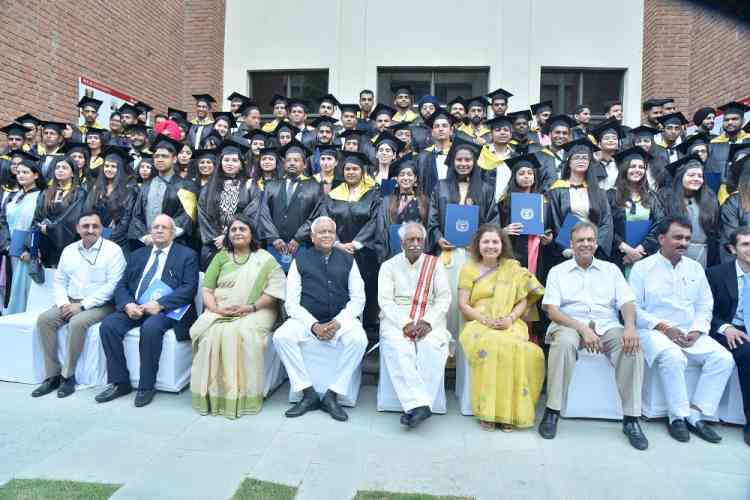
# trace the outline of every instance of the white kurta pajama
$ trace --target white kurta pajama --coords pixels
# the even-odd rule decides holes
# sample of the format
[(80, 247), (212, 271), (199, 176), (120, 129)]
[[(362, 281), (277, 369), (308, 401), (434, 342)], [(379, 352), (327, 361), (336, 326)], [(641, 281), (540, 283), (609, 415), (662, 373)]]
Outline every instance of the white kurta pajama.
[(311, 328), (318, 320), (300, 304), (302, 288), (302, 281), (294, 260), (287, 276), (286, 302), (285, 306), (289, 319), (273, 333), (273, 341), (289, 377), (291, 387), (294, 392), (300, 392), (313, 384), (302, 355), (301, 344), (305, 342), (322, 342), (334, 347), (343, 346), (343, 349), (331, 349), (332, 356), (331, 363), (336, 364), (334, 381), (327, 389), (339, 395), (346, 395), (353, 374), (360, 366), (367, 344), (367, 338), (361, 323), (358, 318), (362, 313), (365, 303), (364, 282), (354, 261), (349, 273), (348, 286), (350, 299), (334, 319), (340, 323), (340, 328), (331, 340), (321, 341), (312, 333)]
[[(732, 355), (722, 346), (708, 335), (712, 316), (713, 300), (710, 288), (702, 267), (697, 261), (684, 257), (675, 266), (659, 252), (636, 263), (630, 272), (630, 283), (636, 296), (637, 312), (637, 325), (646, 362), (657, 369), (667, 401), (670, 420), (689, 417), (691, 404), (700, 409), (701, 413), (707, 416), (714, 416), (734, 366)], [(698, 331), (702, 334), (691, 347), (683, 348), (674, 343), (663, 333), (653, 328), (661, 322), (679, 329), (686, 334), (692, 331)], [(685, 372), (688, 363), (701, 365), (701, 373), (691, 399), (686, 383)]]
[[(445, 271), (437, 258), (422, 254), (414, 264), (408, 261), (402, 252), (382, 264), (378, 279), (378, 298), (380, 309), (380, 349), (394, 388), (405, 413), (420, 406), (427, 406), (431, 409), (442, 382), (451, 336), (446, 327), (446, 316), (451, 304), (451, 291)], [(404, 336), (403, 328), (421, 316), (422, 320), (430, 324), (432, 330), (423, 338), (415, 341)], [(435, 262), (431, 285), (427, 282), (426, 276), (430, 267), (429, 261)], [(418, 304), (414, 304), (417, 290), (427, 293), (426, 301), (421, 293)]]

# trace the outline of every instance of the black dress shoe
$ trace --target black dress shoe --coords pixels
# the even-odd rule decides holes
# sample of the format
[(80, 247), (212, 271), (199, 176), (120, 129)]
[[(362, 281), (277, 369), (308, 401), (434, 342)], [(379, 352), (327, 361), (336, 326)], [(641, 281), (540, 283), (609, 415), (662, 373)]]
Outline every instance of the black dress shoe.
[(687, 424), (687, 428), (701, 438), (706, 441), (712, 443), (718, 443), (722, 441), (722, 437), (715, 432), (708, 423), (702, 420), (698, 420), (694, 426), (688, 420)]
[(557, 426), (559, 418), (559, 414), (551, 412), (548, 410), (546, 410), (542, 420), (539, 425), (538, 430), (539, 434), (545, 439), (554, 439), (556, 436)]
[(412, 410), (410, 420), (408, 425), (410, 428), (414, 428), (418, 426), (422, 422), (432, 416), (432, 413), (428, 406), (422, 406), (416, 408)]
[(647, 439), (641, 428), (639, 423), (636, 419), (632, 421), (623, 422), (623, 431), (630, 443), (635, 449), (642, 450), (646, 450), (649, 444)]
[(65, 379), (61, 386), (58, 390), (57, 395), (58, 398), (63, 398), (69, 396), (75, 392), (75, 388), (76, 382), (74, 375), (66, 379)]
[(344, 421), (348, 420), (348, 415), (339, 404), (337, 398), (337, 394), (329, 389), (324, 396), (320, 403), (320, 409), (325, 412), (330, 414), (333, 419), (339, 421)]
[(111, 401), (122, 396), (124, 396), (132, 392), (132, 386), (128, 383), (123, 384), (112, 384), (106, 389), (95, 397), (95, 401), (102, 403)]
[(57, 376), (50, 377), (44, 380), (42, 384), (34, 390), (31, 394), (32, 397), (39, 397), (50, 393), (59, 388), (63, 378), (59, 375), (55, 375)]
[(744, 440), (747, 445), (750, 446), (750, 423), (748, 423), (744, 428), (743, 435), (744, 433)]
[(151, 403), (154, 398), (156, 391), (153, 389), (148, 390), (144, 389), (138, 389), (134, 401), (134, 407), (143, 407)]
[(401, 415), (400, 419), (400, 423), (405, 426), (409, 426), (409, 424), (411, 420), (411, 414), (408, 412), (406, 412)]
[(311, 387), (304, 390), (302, 399), (284, 413), (287, 418), (293, 418), (301, 416), (310, 411), (316, 410), (320, 408), (320, 399), (315, 390)]
[(690, 439), (690, 435), (686, 424), (686, 420), (682, 418), (671, 421), (667, 420), (667, 425), (669, 433), (674, 439), (680, 442), (688, 442)]

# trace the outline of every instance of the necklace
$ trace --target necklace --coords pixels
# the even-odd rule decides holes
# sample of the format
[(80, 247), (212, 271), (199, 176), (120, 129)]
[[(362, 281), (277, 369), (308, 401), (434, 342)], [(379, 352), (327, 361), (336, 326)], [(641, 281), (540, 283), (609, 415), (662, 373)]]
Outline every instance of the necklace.
[(233, 262), (237, 265), (243, 265), (247, 263), (250, 257), (250, 255), (247, 255), (247, 256), (244, 261), (245, 262), (238, 262), (237, 258), (236, 260), (236, 255), (233, 251), (232, 254), (232, 258)]

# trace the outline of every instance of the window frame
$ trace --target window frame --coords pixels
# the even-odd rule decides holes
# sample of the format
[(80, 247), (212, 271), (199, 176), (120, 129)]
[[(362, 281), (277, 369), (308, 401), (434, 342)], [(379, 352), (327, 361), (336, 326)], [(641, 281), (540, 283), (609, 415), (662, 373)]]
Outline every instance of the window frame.
[[(430, 81), (430, 86), (429, 95), (436, 95), (436, 75), (440, 73), (477, 72), (485, 72), (485, 89), (484, 93), (474, 95), (483, 95), (487, 93), (489, 88), (490, 66), (378, 66), (376, 69), (376, 89), (378, 102), (391, 105), (395, 96), (392, 96), (387, 102), (380, 99), (380, 93), (378, 88), (381, 73), (389, 73), (393, 74), (404, 73), (417, 73), (422, 72), (429, 73)], [(412, 108), (416, 110), (416, 96), (413, 96)], [(445, 106), (447, 103), (440, 102), (440, 106)], [(473, 96), (461, 96), (465, 98), (474, 97)], [(389, 87), (388, 92), (392, 93)]]
[[(279, 74), (289, 77), (293, 75), (308, 74), (319, 72), (324, 72), (326, 77), (326, 93), (330, 92), (330, 68), (307, 68), (301, 69), (282, 69), (260, 70), (247, 70), (247, 87), (246, 92), (251, 99), (255, 99), (253, 85), (253, 76), (259, 74)], [(291, 78), (287, 78), (286, 87), (284, 95), (290, 98), (291, 88)], [(273, 110), (269, 113), (261, 113), (261, 119), (274, 119)], [(317, 109), (308, 109), (308, 117), (318, 117)], [(258, 103), (261, 109), (269, 107), (269, 103)]]
[[(584, 86), (584, 73), (593, 73), (618, 72), (620, 77), (617, 100), (618, 99), (622, 102), (624, 98), (625, 82), (627, 68), (617, 67), (598, 67), (594, 68), (573, 66), (574, 67), (556, 66), (542, 66), (540, 69), (540, 81), (539, 88), (541, 97), (542, 79), (545, 72), (549, 72), (561, 74), (566, 73), (571, 73), (576, 74), (578, 91), (576, 98), (576, 106), (583, 104)], [(557, 91), (556, 102), (553, 101), (553, 110), (564, 110), (564, 106), (560, 106), (562, 100), (564, 105), (564, 92), (560, 92), (561, 87), (558, 83)], [(602, 122), (606, 116), (597, 109), (591, 109), (591, 120), (594, 122)], [(574, 111), (571, 111), (570, 116), (574, 116)], [(587, 104), (591, 106), (592, 102)]]

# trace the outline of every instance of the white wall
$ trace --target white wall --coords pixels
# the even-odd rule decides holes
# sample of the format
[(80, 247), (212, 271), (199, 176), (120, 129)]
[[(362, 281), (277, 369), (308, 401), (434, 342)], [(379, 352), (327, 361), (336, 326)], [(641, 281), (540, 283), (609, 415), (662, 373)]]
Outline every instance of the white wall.
[(227, 0), (224, 75), (224, 98), (233, 91), (248, 92), (247, 71), (281, 69), (329, 69), (329, 90), (343, 102), (355, 102), (362, 88), (377, 88), (377, 66), (473, 66), (490, 68), (489, 90), (502, 87), (516, 94), (510, 101), (511, 110), (524, 108), (539, 100), (541, 66), (625, 69), (624, 96), (626, 124), (636, 126), (640, 121), (643, 21), (643, 0), (576, 0), (569, 2), (554, 0), (475, 0), (469, 4), (444, 0)]

